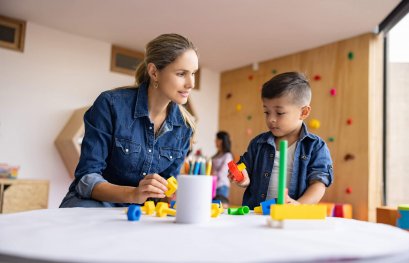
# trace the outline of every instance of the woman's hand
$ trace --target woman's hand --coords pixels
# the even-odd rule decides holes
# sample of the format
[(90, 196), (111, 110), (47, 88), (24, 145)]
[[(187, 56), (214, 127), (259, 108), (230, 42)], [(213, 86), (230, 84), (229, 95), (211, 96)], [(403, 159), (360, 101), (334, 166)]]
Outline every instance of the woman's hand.
[(232, 183), (239, 186), (239, 187), (246, 188), (250, 183), (249, 175), (248, 174), (246, 169), (245, 168), (242, 172), (242, 173), (244, 177), (242, 181), (240, 182), (235, 181), (233, 176), (229, 170), (228, 178), (230, 181)]
[(143, 204), (148, 198), (162, 198), (166, 197), (164, 193), (168, 190), (167, 185), (168, 184), (166, 180), (158, 174), (150, 174), (146, 176), (139, 182), (139, 187), (134, 188), (134, 190), (132, 193), (132, 197), (133, 203)]

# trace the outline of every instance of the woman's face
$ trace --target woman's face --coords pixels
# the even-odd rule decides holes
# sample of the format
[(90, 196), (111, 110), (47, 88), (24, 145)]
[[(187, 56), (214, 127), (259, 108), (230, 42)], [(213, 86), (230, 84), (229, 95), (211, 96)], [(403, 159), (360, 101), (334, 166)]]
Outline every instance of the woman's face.
[(198, 69), (198, 57), (195, 51), (190, 49), (186, 51), (182, 54), (173, 62), (160, 71), (158, 75), (158, 87), (163, 94), (172, 101), (178, 104), (185, 104), (191, 91), (195, 85), (195, 74)]

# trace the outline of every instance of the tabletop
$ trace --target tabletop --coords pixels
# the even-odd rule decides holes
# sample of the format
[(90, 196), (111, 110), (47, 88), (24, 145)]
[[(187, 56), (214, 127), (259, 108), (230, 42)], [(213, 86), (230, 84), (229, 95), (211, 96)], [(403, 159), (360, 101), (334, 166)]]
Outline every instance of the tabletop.
[(174, 217), (161, 218), (144, 214), (138, 222), (127, 221), (124, 209), (114, 208), (66, 208), (64, 209), (46, 209), (12, 214), (0, 215), (0, 262), (165, 262), (318, 262), (332, 262), (349, 260), (367, 262), (409, 262), (409, 232), (387, 225), (342, 218), (328, 218), (324, 219), (326, 227), (311, 227), (307, 224), (296, 229), (277, 229), (269, 227), (267, 223), (269, 217), (251, 213), (243, 216), (223, 214), (207, 223), (198, 225), (181, 224), (175, 223)]

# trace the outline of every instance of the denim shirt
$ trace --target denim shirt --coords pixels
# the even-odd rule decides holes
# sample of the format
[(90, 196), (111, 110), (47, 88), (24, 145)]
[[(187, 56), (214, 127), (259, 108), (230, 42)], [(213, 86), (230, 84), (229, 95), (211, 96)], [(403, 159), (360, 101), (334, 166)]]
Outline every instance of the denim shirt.
[[(325, 142), (319, 137), (308, 132), (303, 122), (301, 133), (295, 151), (294, 155), (293, 172), (288, 186), (288, 193), (290, 197), (296, 200), (302, 196), (312, 181), (319, 181), (324, 183), (326, 187), (330, 186), (333, 181), (333, 173), (332, 162), (329, 150)], [(266, 199), (268, 187), (276, 153), (275, 139), (271, 132), (267, 132), (259, 135), (251, 141), (246, 152), (241, 157), (239, 162), (243, 162), (246, 166), (250, 179), (250, 184), (246, 189), (243, 198), (243, 204), (253, 209)]]
[(102, 92), (92, 106), (84, 115), (85, 133), (81, 148), (81, 156), (75, 172), (75, 181), (71, 184), (67, 198), (75, 196), (84, 199), (90, 199), (94, 186), (102, 182), (109, 182), (113, 184), (125, 186), (138, 186), (140, 181), (148, 174), (157, 173), (166, 179), (172, 176), (177, 176), (189, 147), (192, 130), (185, 122), (177, 104), (172, 102), (168, 109), (168, 114), (157, 136), (154, 133), (154, 125), (149, 119), (147, 86), (144, 82), (139, 88), (124, 88)]

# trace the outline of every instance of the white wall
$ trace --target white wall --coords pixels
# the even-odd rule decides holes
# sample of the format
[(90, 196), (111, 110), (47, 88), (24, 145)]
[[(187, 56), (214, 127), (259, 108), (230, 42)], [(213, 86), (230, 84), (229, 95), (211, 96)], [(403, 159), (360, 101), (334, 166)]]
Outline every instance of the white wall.
[(219, 99), (220, 87), (220, 74), (212, 71), (202, 66), (200, 74), (201, 78), (200, 83), (200, 89), (197, 91), (193, 90), (191, 97), (191, 101), (198, 116), (197, 129), (197, 141), (193, 148), (193, 153), (200, 149), (203, 155), (210, 157), (216, 153), (215, 141), (215, 137), (218, 130)]
[[(54, 145), (54, 140), (65, 124), (74, 110), (92, 103), (100, 92), (115, 87), (133, 83), (133, 78), (130, 76), (109, 72), (111, 44), (55, 30), (28, 22), (27, 28), (25, 49), (23, 53), (0, 48), (0, 162), (21, 166), (19, 178), (24, 179), (49, 179), (51, 184), (49, 203), (50, 208), (57, 207), (65, 194), (71, 181), (63, 163)], [(214, 134), (217, 130), (219, 82), (219, 74), (203, 68), (202, 87), (200, 91), (194, 91), (192, 97), (201, 122), (199, 126), (198, 143), (206, 152), (213, 152)]]

